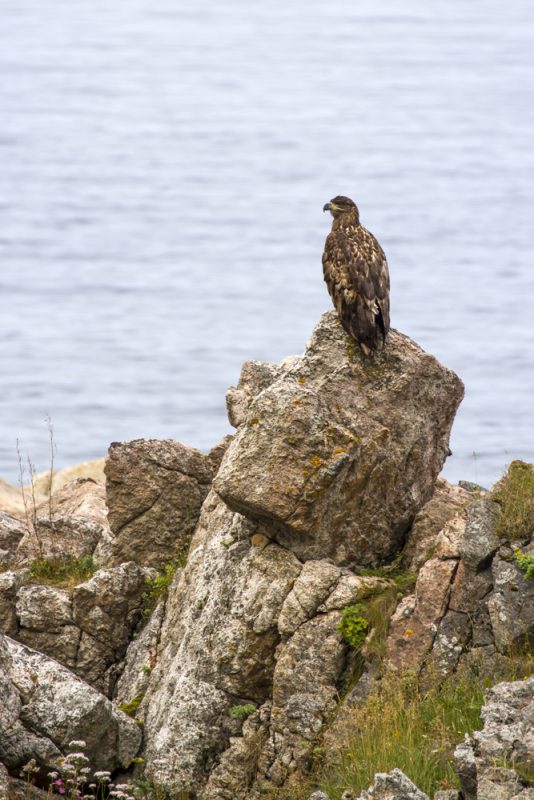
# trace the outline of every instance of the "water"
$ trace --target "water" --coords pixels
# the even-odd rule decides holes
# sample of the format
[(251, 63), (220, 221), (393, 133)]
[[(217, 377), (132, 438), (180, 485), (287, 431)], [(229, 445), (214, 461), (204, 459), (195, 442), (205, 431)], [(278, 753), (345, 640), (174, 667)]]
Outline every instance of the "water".
[(0, 106), (1, 309), (0, 476), (17, 480), (16, 438), (40, 470), (48, 466), (46, 414), (53, 419), (59, 467), (103, 455), (110, 441), (144, 437), (172, 437), (205, 449), (228, 431), (223, 397), (245, 358), (274, 359), (301, 351), (320, 313), (331, 306), (321, 276), (320, 257), (330, 222), (321, 210), (325, 201), (341, 192), (359, 203), (363, 222), (377, 235), (388, 255), (392, 279), (392, 322), (463, 377), (467, 393), (456, 421), (445, 476), (491, 484), (514, 456), (533, 460), (534, 246), (534, 90), (533, 5), (522, 0), (446, 0), (383, 0), (372, 5), (319, 0), (262, 3), (153, 0), (112, 3), (102, 0), (0, 0), (2, 27)]

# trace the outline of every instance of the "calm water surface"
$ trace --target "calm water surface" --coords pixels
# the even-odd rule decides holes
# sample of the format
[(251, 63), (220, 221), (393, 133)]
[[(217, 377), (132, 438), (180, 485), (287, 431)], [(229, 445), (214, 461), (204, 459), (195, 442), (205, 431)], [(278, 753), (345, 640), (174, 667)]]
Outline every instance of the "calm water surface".
[(0, 102), (1, 311), (0, 476), (17, 479), (16, 438), (40, 470), (48, 466), (46, 415), (53, 417), (59, 467), (103, 455), (110, 440), (169, 436), (208, 449), (228, 430), (223, 396), (246, 358), (273, 359), (301, 351), (320, 313), (331, 306), (322, 280), (320, 257), (330, 222), (321, 212), (324, 201), (341, 192), (357, 200), (364, 224), (378, 236), (388, 255), (392, 279), (392, 323), (461, 375), (467, 395), (456, 420), (445, 476), (492, 483), (513, 456), (534, 460), (533, 402), (534, 298), (534, 4), (519, 0), (380, 1), (372, 4), (317, 0), (249, 4), (239, 1), (130, 0), (127, 4), (96, 0), (0, 0), (2, 23)]

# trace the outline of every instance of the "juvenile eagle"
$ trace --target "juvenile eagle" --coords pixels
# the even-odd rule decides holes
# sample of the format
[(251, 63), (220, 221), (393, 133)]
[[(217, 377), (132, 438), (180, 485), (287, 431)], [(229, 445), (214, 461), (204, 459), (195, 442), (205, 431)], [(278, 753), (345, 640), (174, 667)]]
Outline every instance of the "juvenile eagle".
[(326, 240), (322, 259), (324, 278), (343, 327), (360, 345), (366, 357), (382, 347), (389, 330), (389, 293), (390, 285), (387, 261), (381, 246), (373, 235), (360, 224), (358, 208), (350, 198), (337, 196), (323, 206), (323, 211), (330, 211), (333, 217), (332, 229)]

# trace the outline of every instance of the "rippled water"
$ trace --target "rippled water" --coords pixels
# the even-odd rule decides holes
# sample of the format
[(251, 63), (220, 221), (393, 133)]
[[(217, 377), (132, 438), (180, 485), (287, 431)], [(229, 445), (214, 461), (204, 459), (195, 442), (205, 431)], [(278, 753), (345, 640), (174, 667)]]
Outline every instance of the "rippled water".
[(207, 449), (227, 431), (224, 396), (245, 358), (277, 359), (301, 351), (320, 313), (331, 306), (322, 281), (320, 257), (329, 221), (320, 211), (325, 201), (339, 192), (356, 198), (364, 223), (377, 235), (387, 252), (392, 278), (392, 323), (461, 374), (467, 394), (456, 421), (446, 476), (492, 483), (512, 457), (534, 458), (533, 408), (534, 292), (534, 102), (534, 5), (521, 0), (382, 1), (372, 4), (317, 0), (248, 4), (238, 1), (129, 0), (128, 4), (98, 0), (3, 0), (0, 99), (1, 315), (0, 476), (16, 481), (16, 437), (41, 470), (48, 466), (46, 415), (53, 417), (59, 466), (101, 456), (110, 441), (141, 437), (172, 437)]

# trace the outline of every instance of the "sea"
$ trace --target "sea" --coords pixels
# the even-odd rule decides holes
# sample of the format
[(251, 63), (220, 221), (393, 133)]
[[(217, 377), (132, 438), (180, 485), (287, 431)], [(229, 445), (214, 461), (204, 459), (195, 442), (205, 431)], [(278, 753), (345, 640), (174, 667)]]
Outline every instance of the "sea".
[(52, 443), (56, 468), (104, 456), (110, 442), (140, 438), (173, 438), (207, 451), (230, 430), (225, 411), (225, 389), (236, 382), (244, 359), (277, 360), (302, 351), (321, 313), (331, 307), (321, 272), (321, 252), (331, 221), (321, 208), (334, 195), (347, 194), (359, 204), (362, 221), (380, 240), (390, 262), (392, 324), (461, 376), (467, 390), (455, 422), (444, 477), (491, 486), (513, 458), (534, 461), (534, 4), (525, 0), (375, 0), (303, 0), (262, 2), (185, 0), (0, 0), (2, 43), (0, 50), (0, 477), (16, 483), (29, 458), (37, 471), (49, 468)]

